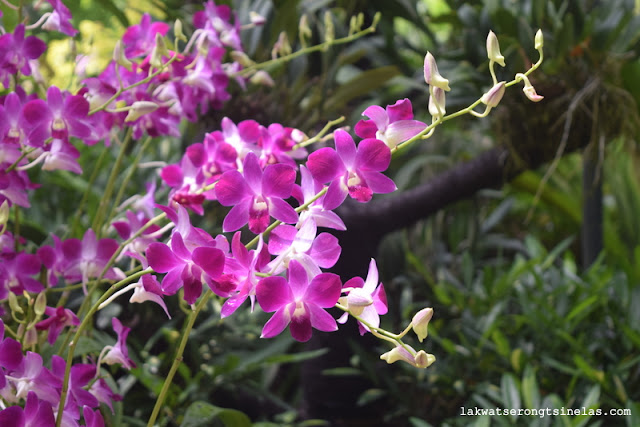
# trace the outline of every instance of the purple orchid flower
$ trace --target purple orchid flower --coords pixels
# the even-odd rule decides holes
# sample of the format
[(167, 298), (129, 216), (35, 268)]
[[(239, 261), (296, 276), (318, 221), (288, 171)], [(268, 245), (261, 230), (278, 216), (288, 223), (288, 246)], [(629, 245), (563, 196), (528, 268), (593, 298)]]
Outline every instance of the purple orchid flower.
[(31, 75), (31, 68), (28, 60), (35, 60), (46, 50), (46, 46), (45, 42), (34, 36), (29, 36), (25, 38), (25, 28), (24, 24), (20, 24), (15, 27), (13, 34), (9, 33), (0, 36), (0, 79), (5, 86), (9, 88), (9, 75), (15, 75), (18, 71), (26, 76)]
[(320, 273), (309, 282), (306, 270), (301, 264), (294, 260), (290, 264), (288, 272), (288, 280), (279, 276), (268, 277), (260, 281), (256, 288), (257, 299), (262, 309), (266, 312), (276, 312), (264, 326), (261, 337), (270, 338), (280, 334), (289, 324), (292, 337), (301, 342), (307, 342), (312, 336), (312, 327), (318, 330), (329, 332), (337, 330), (336, 320), (324, 309), (335, 306), (341, 292), (341, 284), (339, 276), (331, 273)]
[(229, 297), (222, 306), (221, 313), (221, 317), (226, 317), (234, 313), (240, 305), (242, 305), (247, 298), (251, 298), (251, 306), (253, 311), (255, 299), (255, 289), (259, 280), (255, 273), (264, 271), (270, 258), (262, 239), (260, 237), (256, 250), (249, 251), (241, 241), (241, 232), (235, 232), (232, 242), (232, 256), (227, 258), (225, 265), (225, 274), (220, 278), (233, 283), (236, 288), (236, 293)]
[(123, 326), (121, 322), (115, 317), (112, 320), (112, 326), (117, 335), (117, 342), (115, 346), (111, 346), (102, 360), (109, 365), (114, 364), (120, 364), (127, 369), (131, 369), (136, 367), (136, 364), (128, 357), (128, 349), (126, 345), (126, 339), (131, 329)]
[(275, 228), (270, 235), (268, 247), (270, 253), (277, 256), (268, 266), (271, 270), (271, 274), (278, 274), (285, 270), (292, 260), (298, 261), (305, 269), (311, 279), (322, 272), (319, 268), (330, 268), (334, 266), (340, 256), (341, 250), (336, 237), (328, 233), (321, 233), (317, 235), (317, 228), (315, 222), (307, 219), (299, 228), (290, 225), (282, 224)]
[(282, 164), (268, 165), (263, 172), (259, 165), (258, 159), (254, 153), (248, 153), (243, 163), (243, 173), (233, 170), (224, 173), (215, 188), (216, 194), (220, 203), (224, 206), (234, 206), (225, 218), (222, 226), (225, 232), (238, 230), (248, 222), (250, 230), (256, 234), (264, 232), (269, 224), (269, 217), (271, 216), (285, 223), (297, 223), (298, 215), (290, 205), (283, 200), (291, 196), (296, 174), (294, 169), (290, 166)]
[(156, 33), (160, 33), (164, 37), (170, 29), (169, 24), (162, 22), (157, 22), (151, 23), (151, 17), (147, 12), (142, 16), (140, 24), (129, 27), (124, 34), (122, 38), (125, 45), (125, 54), (127, 58), (143, 56), (150, 54), (155, 44)]
[[(314, 221), (318, 227), (325, 227), (343, 231), (346, 230), (346, 226), (340, 217), (332, 211), (324, 209), (323, 204), (324, 196), (322, 196), (300, 213), (300, 218), (299, 222), (303, 223), (308, 220)], [(322, 190), (324, 186), (316, 180), (313, 177), (309, 171), (305, 166), (300, 165), (301, 185), (294, 185), (292, 196), (302, 205), (307, 203), (313, 198)]]
[(390, 149), (382, 141), (375, 139), (365, 139), (361, 141), (357, 149), (352, 137), (344, 130), (339, 129), (335, 131), (334, 135), (336, 150), (327, 147), (319, 149), (310, 155), (307, 162), (307, 167), (315, 179), (322, 183), (330, 183), (323, 205), (325, 209), (332, 210), (342, 204), (348, 194), (359, 202), (366, 202), (370, 200), (373, 193), (387, 193), (397, 190), (393, 180), (380, 173), (388, 168), (391, 157)]
[(28, 392), (24, 409), (19, 406), (12, 406), (0, 411), (0, 425), (7, 427), (55, 427), (55, 419), (51, 403), (39, 399), (34, 392)]
[(87, 123), (87, 119), (89, 111), (89, 102), (83, 97), (79, 95), (63, 95), (59, 88), (52, 86), (47, 90), (47, 102), (40, 99), (32, 100), (24, 105), (22, 113), (27, 123), (33, 127), (28, 136), (30, 145), (40, 147), (48, 137), (66, 140), (71, 136), (82, 139), (90, 137), (92, 133), (91, 129)]
[[(366, 281), (359, 277), (355, 277), (344, 283), (343, 291), (348, 295), (341, 299), (341, 303), (346, 306), (353, 313), (374, 327), (378, 327), (380, 323), (379, 315), (383, 315), (387, 313), (388, 309), (386, 294), (384, 290), (383, 284), (378, 282), (379, 276), (376, 263), (373, 258), (370, 263)], [(360, 322), (358, 322), (359, 330), (361, 335), (369, 331), (369, 328)], [(348, 315), (346, 311), (338, 320), (339, 323), (346, 323)]]
[[(83, 288), (85, 294), (87, 293), (86, 284), (91, 277), (98, 277), (106, 266), (108, 262), (120, 245), (116, 240), (108, 238), (97, 240), (95, 233), (92, 229), (88, 229), (84, 235), (82, 241), (74, 238), (65, 240), (62, 244), (62, 249), (66, 263), (64, 273), (64, 277), (70, 280), (82, 280)], [(114, 279), (119, 278), (122, 273), (118, 274), (113, 268), (109, 268), (103, 277), (110, 279)]]
[(357, 135), (362, 138), (375, 138), (381, 140), (389, 147), (393, 148), (400, 143), (406, 141), (419, 133), (428, 126), (424, 123), (413, 119), (413, 115), (411, 102), (406, 98), (384, 108), (376, 105), (368, 107), (362, 114), (368, 117), (372, 120), (362, 120), (357, 123), (354, 130)]
[[(68, 406), (79, 418), (79, 414), (77, 410), (78, 406), (89, 406), (94, 408), (99, 406), (99, 401), (93, 394), (84, 388), (96, 377), (96, 366), (91, 364), (84, 364), (76, 363), (71, 368), (68, 387), (69, 393), (67, 398), (68, 400), (65, 404), (65, 413)], [(58, 378), (61, 384), (64, 378), (66, 363), (65, 359), (57, 355), (53, 355), (51, 362), (51, 371), (54, 376)]]
[(43, 285), (37, 280), (32, 277), (40, 272), (40, 260), (36, 255), (24, 253), (19, 253), (14, 256), (4, 258), (2, 263), (4, 272), (4, 279), (0, 286), (2, 288), (10, 290), (16, 294), (20, 294), (24, 291), (37, 293), (44, 289)]
[(202, 283), (204, 282), (216, 293), (223, 297), (229, 296), (227, 292), (216, 287), (214, 280), (220, 276), (224, 269), (225, 256), (222, 250), (216, 248), (214, 243), (207, 246), (200, 246), (190, 251), (184, 243), (182, 235), (178, 232), (174, 232), (171, 238), (171, 247), (163, 243), (151, 243), (147, 249), (147, 257), (150, 267), (159, 273), (167, 273), (162, 281), (162, 289), (164, 293), (175, 294), (180, 287), (184, 287), (184, 300), (193, 305), (202, 292)]
[(48, 18), (42, 26), (43, 29), (57, 31), (72, 37), (74, 37), (78, 32), (72, 25), (70, 21), (72, 17), (71, 13), (67, 7), (59, 0), (48, 0), (53, 9)]
[(85, 422), (86, 427), (104, 427), (105, 425), (102, 415), (99, 410), (93, 410), (87, 406), (83, 406), (83, 414)]
[(36, 330), (48, 330), (47, 339), (49, 344), (53, 345), (63, 328), (67, 326), (76, 326), (80, 324), (78, 317), (70, 310), (61, 306), (56, 308), (52, 307), (46, 307), (44, 314), (50, 317), (41, 321), (36, 324)]
[(18, 144), (23, 143), (30, 128), (22, 114), (23, 102), (20, 97), (16, 92), (11, 92), (5, 97), (3, 107), (0, 111), (0, 129), (2, 130), (2, 134), (0, 135), (2, 142), (12, 144)]

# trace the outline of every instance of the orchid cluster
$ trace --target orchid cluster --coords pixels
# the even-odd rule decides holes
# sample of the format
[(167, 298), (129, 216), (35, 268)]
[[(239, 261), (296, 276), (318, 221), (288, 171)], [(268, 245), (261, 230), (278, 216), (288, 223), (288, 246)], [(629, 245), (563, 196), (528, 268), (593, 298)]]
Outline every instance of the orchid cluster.
[[(419, 368), (427, 368), (436, 358), (401, 341), (410, 330), (423, 341), (434, 310), (422, 309), (403, 332), (397, 335), (380, 328), (380, 317), (389, 310), (375, 260), (371, 260), (367, 277), (342, 278), (330, 271), (341, 255), (340, 242), (330, 230), (345, 230), (345, 225), (336, 212), (348, 197), (362, 203), (397, 189), (392, 179), (384, 174), (394, 153), (414, 142), (428, 138), (440, 122), (465, 113), (478, 114), (472, 109), (483, 101), (488, 110), (496, 106), (506, 87), (524, 80), (526, 95), (531, 95), (529, 75), (541, 61), (509, 83), (494, 81), (494, 88), (467, 109), (446, 117), (444, 92), (450, 89), (429, 52), (425, 60), (425, 79), (432, 97), (429, 108), (434, 120), (429, 125), (414, 119), (412, 103), (406, 98), (386, 107), (370, 106), (355, 127), (358, 144), (344, 128), (327, 135), (333, 122), (311, 139), (300, 130), (274, 123), (264, 126), (251, 119), (236, 123), (224, 117), (220, 129), (206, 134), (202, 141), (188, 146), (179, 162), (158, 168), (159, 182), (149, 182), (144, 190), (110, 211), (107, 206), (121, 203), (113, 194), (122, 159), (120, 155), (113, 166), (98, 212), (81, 239), (51, 234), (49, 243), (38, 246), (18, 235), (19, 210), (31, 207), (29, 196), (40, 184), (31, 182), (27, 170), (40, 165), (44, 172), (59, 169), (82, 174), (77, 144), (115, 146), (123, 153), (138, 140), (139, 158), (152, 139), (178, 137), (182, 121), (194, 121), (210, 109), (220, 109), (231, 96), (227, 89), (232, 80), (243, 89), (251, 77), (263, 72), (255, 81), (268, 81), (259, 64), (249, 64), (242, 50), (240, 24), (229, 7), (209, 1), (193, 16), (194, 33), (187, 39), (178, 20), (173, 27), (173, 45), (167, 41), (170, 25), (143, 14), (140, 23), (127, 29), (115, 47), (112, 61), (99, 76), (86, 78), (74, 93), (35, 80), (41, 91), (28, 89), (38, 72), (38, 59), (47, 48), (36, 31), (55, 31), (74, 36), (70, 12), (60, 0), (49, 0), (51, 8), (33, 25), (20, 24), (0, 37), (0, 80), (5, 89), (0, 104), (0, 315), (0, 424), (25, 425), (104, 426), (100, 403), (113, 411), (112, 403), (121, 399), (104, 364), (135, 368), (125, 343), (130, 330), (114, 317), (111, 324), (118, 341), (78, 363), (74, 351), (96, 312), (126, 293), (131, 303), (154, 302), (171, 318), (165, 299), (177, 294), (191, 308), (174, 367), (178, 364), (196, 316), (213, 297), (220, 301), (222, 318), (233, 315), (243, 304), (273, 314), (263, 327), (262, 338), (273, 338), (288, 328), (295, 341), (309, 341), (314, 329), (330, 333), (353, 317), (361, 331), (391, 342), (394, 348), (380, 357), (390, 363), (401, 360)], [(214, 235), (191, 224), (190, 214), (202, 215), (212, 201), (228, 208), (220, 234)], [(349, 37), (337, 40), (332, 33), (319, 48), (348, 41), (372, 31), (356, 19)], [(65, 307), (69, 294), (81, 290), (86, 297), (80, 307)], [(148, 424), (153, 424), (175, 370), (171, 370)], [(488, 43), (491, 66), (501, 58), (492, 32)], [(292, 56), (281, 46), (273, 51), (284, 62)], [(310, 152), (312, 144), (329, 139), (335, 143)], [(246, 228), (256, 237), (244, 244), (241, 230)], [(335, 307), (345, 312), (336, 320), (327, 309)], [(542, 56), (542, 35), (536, 37), (536, 46)], [(251, 25), (259, 25), (265, 21), (254, 15)], [(53, 290), (63, 290), (61, 298), (52, 298)], [(43, 349), (54, 356), (43, 361)]]

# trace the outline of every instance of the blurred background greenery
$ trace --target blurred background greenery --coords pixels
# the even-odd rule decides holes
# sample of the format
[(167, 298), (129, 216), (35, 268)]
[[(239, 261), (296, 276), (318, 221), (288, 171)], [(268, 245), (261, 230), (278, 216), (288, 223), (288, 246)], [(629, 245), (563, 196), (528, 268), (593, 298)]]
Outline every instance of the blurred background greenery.
[[(269, 70), (275, 81), (273, 88), (233, 88), (233, 100), (198, 124), (185, 126), (182, 147), (160, 143), (151, 160), (178, 161), (182, 149), (205, 131), (215, 130), (224, 115), (236, 121), (252, 118), (265, 125), (276, 122), (312, 133), (342, 114), (354, 126), (366, 106), (391, 104), (406, 97), (412, 101), (417, 119), (428, 121), (428, 92), (422, 77), (422, 62), (427, 49), (436, 56), (441, 73), (450, 80), (452, 90), (447, 96), (447, 112), (467, 106), (491, 86), (484, 42), (490, 28), (497, 34), (508, 66), (498, 70), (499, 80), (508, 80), (537, 60), (532, 38), (539, 27), (544, 32), (546, 61), (531, 80), (545, 100), (534, 106), (514, 87), (488, 119), (463, 118), (446, 123), (429, 139), (393, 161), (392, 174), (400, 190), (409, 189), (494, 147), (506, 146), (521, 154), (523, 172), (501, 188), (489, 188), (385, 237), (377, 258), (391, 307), (383, 325), (400, 331), (418, 309), (431, 305), (435, 311), (426, 348), (439, 360), (425, 372), (406, 366), (381, 366), (377, 356), (388, 349), (367, 347), (354, 340), (350, 365), (325, 373), (329, 377), (356, 376), (366, 379), (371, 387), (356, 399), (356, 405), (382, 405), (384, 416), (379, 425), (445, 426), (532, 425), (539, 426), (640, 425), (640, 156), (638, 150), (640, 95), (640, 2), (632, 0), (421, 0), (228, 0), (243, 23), (251, 10), (268, 18), (265, 26), (243, 32), (246, 50), (255, 60), (267, 60), (280, 32), (285, 30), (295, 47), (300, 16), (307, 14), (315, 43), (323, 41), (325, 12), (331, 12), (337, 36), (346, 35), (350, 16), (363, 12), (367, 24), (378, 10), (383, 16), (377, 32), (352, 44), (313, 54)], [(309, 350), (285, 336), (272, 340), (258, 340), (264, 316), (242, 312), (222, 322), (214, 306), (198, 323), (166, 405), (163, 424), (175, 426), (204, 413), (227, 425), (310, 425), (324, 425), (323, 421), (301, 419), (302, 389), (300, 362), (322, 355), (324, 350)], [(176, 306), (174, 319), (158, 327), (162, 312), (154, 306), (128, 313), (126, 305), (114, 305), (97, 324), (124, 310), (133, 329), (129, 342), (139, 367), (119, 380), (126, 391), (126, 406), (118, 405), (113, 424), (144, 425), (172, 358), (182, 317)], [(173, 0), (138, 2), (69, 0), (75, 23), (91, 19), (77, 42), (81, 49), (106, 49), (125, 26), (136, 22), (142, 11), (150, 11), (156, 19), (187, 21), (199, 3)], [(45, 239), (48, 224), (59, 223), (74, 210), (72, 199), (84, 190), (85, 181), (57, 171), (52, 183), (69, 191), (39, 193), (58, 215), (29, 216), (26, 231)], [(630, 408), (632, 416), (481, 417), (460, 415), (461, 408), (489, 408)], [(213, 232), (220, 226), (220, 211), (212, 210), (200, 224)], [(547, 161), (526, 158), (527, 147), (537, 147)], [(595, 242), (596, 257), (584, 260), (585, 241)], [(585, 229), (583, 217), (595, 211), (603, 218)], [(48, 66), (54, 71), (61, 56), (50, 50)], [(586, 196), (597, 188), (603, 194), (586, 207)], [(585, 164), (594, 172), (589, 180), (582, 179)], [(83, 156), (98, 156), (85, 149)], [(196, 402), (209, 402), (224, 410)]]

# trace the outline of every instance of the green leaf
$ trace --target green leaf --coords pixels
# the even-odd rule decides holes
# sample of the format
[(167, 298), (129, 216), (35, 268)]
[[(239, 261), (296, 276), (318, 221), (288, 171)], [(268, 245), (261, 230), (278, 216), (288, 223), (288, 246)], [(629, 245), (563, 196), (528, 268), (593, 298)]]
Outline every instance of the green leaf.
[(590, 312), (589, 307), (590, 307), (599, 300), (599, 296), (593, 294), (592, 296), (584, 300), (572, 309), (566, 317), (566, 320), (569, 321), (575, 317), (579, 316), (584, 310), (589, 310), (582, 315), (585, 316)]
[(523, 373), (522, 384), (522, 393), (525, 407), (530, 409), (538, 408), (540, 403), (540, 395), (535, 373), (535, 372), (531, 365), (528, 364), (525, 368)]
[(514, 377), (512, 374), (504, 374), (501, 379), (501, 389), (502, 401), (504, 404), (504, 406), (510, 409), (521, 409), (521, 404), (520, 393)]
[(186, 412), (183, 422), (180, 426), (185, 427), (207, 427), (211, 426), (238, 427), (251, 427), (251, 421), (248, 416), (238, 410), (221, 408), (202, 401), (197, 401), (190, 405)]
[(354, 78), (342, 85), (337, 89), (336, 93), (327, 99), (325, 109), (329, 111), (334, 111), (341, 108), (347, 103), (355, 98), (368, 94), (373, 90), (382, 87), (393, 77), (400, 74), (400, 70), (394, 66), (387, 66), (365, 71), (364, 71)]

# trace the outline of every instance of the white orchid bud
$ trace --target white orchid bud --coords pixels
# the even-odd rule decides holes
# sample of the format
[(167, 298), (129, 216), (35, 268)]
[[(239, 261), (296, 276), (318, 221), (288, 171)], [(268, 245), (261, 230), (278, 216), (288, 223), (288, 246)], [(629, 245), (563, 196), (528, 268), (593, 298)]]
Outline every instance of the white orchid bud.
[(446, 91), (450, 91), (449, 81), (441, 76), (438, 69), (435, 59), (431, 53), (427, 52), (424, 62), (424, 78), (426, 83), (435, 87), (437, 87)]
[(428, 108), (431, 115), (436, 118), (440, 118), (446, 114), (445, 103), (446, 105), (445, 93), (443, 89), (439, 87), (435, 86), (432, 88), (433, 96), (430, 96)]
[(416, 335), (421, 343), (428, 335), (428, 325), (433, 315), (433, 308), (424, 308), (414, 315), (412, 322), (412, 328)]
[(142, 116), (153, 112), (160, 107), (156, 103), (148, 101), (137, 101), (132, 104), (128, 114), (125, 119), (125, 122), (130, 122), (136, 120)]
[(505, 83), (506, 82), (502, 81), (493, 86), (489, 91), (484, 94), (481, 99), (482, 103), (492, 108), (497, 106), (500, 102), (505, 92)]
[(490, 31), (487, 38), (486, 42), (486, 46), (489, 60), (497, 63), (503, 67), (506, 65), (504, 60), (504, 56), (501, 54), (499, 44), (497, 37), (493, 31)]
[(535, 36), (534, 42), (534, 46), (536, 50), (541, 50), (543, 47), (544, 43), (543, 34), (540, 28), (536, 33)]

